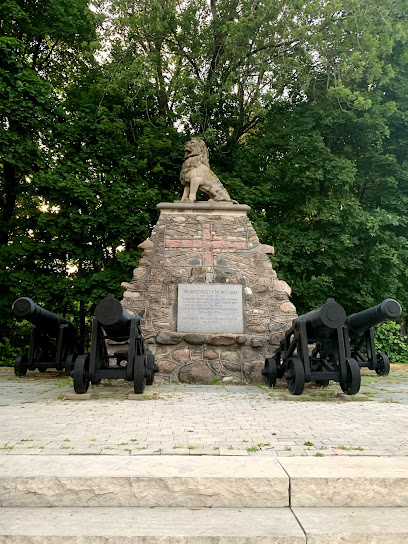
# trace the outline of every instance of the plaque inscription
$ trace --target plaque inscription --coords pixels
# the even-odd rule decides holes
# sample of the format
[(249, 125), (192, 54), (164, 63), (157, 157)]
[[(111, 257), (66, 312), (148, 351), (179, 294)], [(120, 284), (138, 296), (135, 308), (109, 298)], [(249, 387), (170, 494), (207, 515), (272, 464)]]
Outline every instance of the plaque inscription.
[(182, 332), (211, 333), (243, 333), (243, 306), (242, 285), (236, 285), (204, 284), (180, 284), (178, 287), (178, 298), (177, 331)]

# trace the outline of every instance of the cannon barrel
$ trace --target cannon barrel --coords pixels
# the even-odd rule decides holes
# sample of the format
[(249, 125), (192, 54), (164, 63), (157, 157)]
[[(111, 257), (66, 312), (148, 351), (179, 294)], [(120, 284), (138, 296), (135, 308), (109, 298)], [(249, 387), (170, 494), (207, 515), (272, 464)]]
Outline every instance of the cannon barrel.
[(129, 335), (131, 319), (139, 319), (139, 317), (130, 315), (118, 300), (114, 299), (113, 295), (107, 295), (109, 296), (98, 303), (95, 309), (95, 316), (107, 333), (111, 335), (121, 336), (125, 337)]
[(397, 319), (402, 314), (402, 309), (399, 303), (395, 300), (390, 298), (385, 300), (376, 306), (367, 309), (351, 315), (346, 318), (346, 324), (352, 333), (358, 335), (362, 334), (367, 330), (385, 321)]
[(337, 303), (333, 298), (329, 298), (325, 304), (319, 308), (311, 311), (306, 314), (300, 316), (293, 321), (298, 322), (302, 321), (306, 323), (307, 334), (309, 340), (318, 341), (318, 340), (327, 338), (331, 335), (333, 330), (343, 326), (346, 318), (346, 313), (342, 306)]
[(32, 299), (27, 297), (21, 297), (15, 301), (12, 307), (12, 310), (15, 316), (21, 319), (25, 319), (34, 325), (40, 328), (45, 329), (57, 335), (60, 325), (68, 325), (71, 332), (76, 333), (76, 326), (71, 322), (54, 313), (49, 311), (34, 303)]

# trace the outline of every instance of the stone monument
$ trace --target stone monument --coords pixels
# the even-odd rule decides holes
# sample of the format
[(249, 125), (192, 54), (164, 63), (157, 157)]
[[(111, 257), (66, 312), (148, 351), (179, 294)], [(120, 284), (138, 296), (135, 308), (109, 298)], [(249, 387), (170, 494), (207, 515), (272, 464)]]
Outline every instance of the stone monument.
[[(218, 380), (262, 382), (261, 372), (266, 357), (270, 356), (296, 316), (296, 309), (289, 300), (290, 288), (287, 283), (278, 279), (267, 256), (275, 251), (272, 246), (261, 244), (247, 215), (250, 207), (232, 201), (219, 180), (209, 168), (207, 148), (202, 140), (194, 138), (186, 144), (186, 159), (181, 170), (181, 180), (185, 187), (182, 201), (157, 204), (160, 216), (149, 238), (137, 247), (144, 251), (131, 281), (121, 284), (125, 291), (122, 303), (128, 311), (141, 316), (143, 335), (160, 369), (159, 380), (203, 383), (207, 384)], [(197, 189), (210, 196), (210, 201), (200, 202), (195, 200)]]

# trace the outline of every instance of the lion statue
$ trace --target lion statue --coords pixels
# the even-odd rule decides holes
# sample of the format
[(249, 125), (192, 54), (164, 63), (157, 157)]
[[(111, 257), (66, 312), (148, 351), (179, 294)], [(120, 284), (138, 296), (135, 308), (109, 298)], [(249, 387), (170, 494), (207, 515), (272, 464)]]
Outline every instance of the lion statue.
[(211, 170), (209, 164), (209, 155), (207, 147), (203, 140), (194, 137), (189, 141), (185, 143), (185, 160), (182, 166), (180, 177), (181, 182), (185, 187), (181, 201), (196, 201), (197, 190), (201, 190), (205, 194), (209, 196), (210, 200), (219, 201), (237, 202), (231, 199), (228, 193), (216, 175)]

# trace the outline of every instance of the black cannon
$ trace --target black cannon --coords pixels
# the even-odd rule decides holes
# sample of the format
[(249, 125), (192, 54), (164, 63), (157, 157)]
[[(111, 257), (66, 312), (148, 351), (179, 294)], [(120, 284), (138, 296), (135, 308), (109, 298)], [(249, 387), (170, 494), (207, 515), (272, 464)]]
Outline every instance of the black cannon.
[[(78, 356), (76, 360), (73, 372), (74, 389), (76, 393), (83, 394), (88, 390), (89, 383), (96, 384), (100, 383), (101, 379), (124, 379), (128, 381), (133, 381), (135, 393), (143, 393), (145, 385), (153, 385), (155, 373), (159, 370), (154, 360), (154, 356), (145, 348), (140, 325), (140, 317), (131, 315), (124, 309), (118, 300), (114, 299), (112, 294), (105, 299), (99, 302), (95, 309), (95, 315), (92, 319), (91, 346), (90, 353)], [(126, 348), (109, 354), (107, 347), (107, 340), (117, 346), (121, 345)]]
[[(339, 382), (342, 389), (346, 394), (353, 395), (359, 391), (361, 382), (360, 368), (357, 362), (351, 357), (347, 357), (343, 335), (343, 327), (346, 317), (345, 310), (330, 297), (323, 306), (293, 320), (292, 326), (286, 333), (273, 357), (267, 358), (262, 373), (265, 383), (270, 387), (274, 387), (278, 378), (286, 379), (289, 390), (293, 395), (299, 395), (303, 392), (305, 383), (314, 381), (321, 386), (327, 386), (330, 380)], [(310, 353), (309, 346), (313, 346)]]
[(54, 368), (59, 371), (64, 370), (70, 374), (74, 365), (78, 340), (77, 329), (73, 323), (47, 310), (36, 304), (29, 297), (21, 297), (14, 302), (12, 309), (15, 316), (20, 319), (29, 321), (32, 325), (29, 353), (18, 356), (15, 361), (14, 368), (16, 376), (24, 376), (28, 371), (37, 369), (41, 372), (45, 372), (48, 368)]
[(343, 328), (346, 348), (346, 354), (356, 360), (360, 367), (366, 367), (371, 370), (375, 370), (378, 375), (388, 375), (390, 370), (390, 362), (387, 354), (378, 354), (376, 350), (374, 335), (374, 326), (386, 321), (398, 319), (402, 313), (402, 309), (399, 303), (393, 299), (385, 299), (383, 302), (373, 307), (351, 315), (347, 317)]

